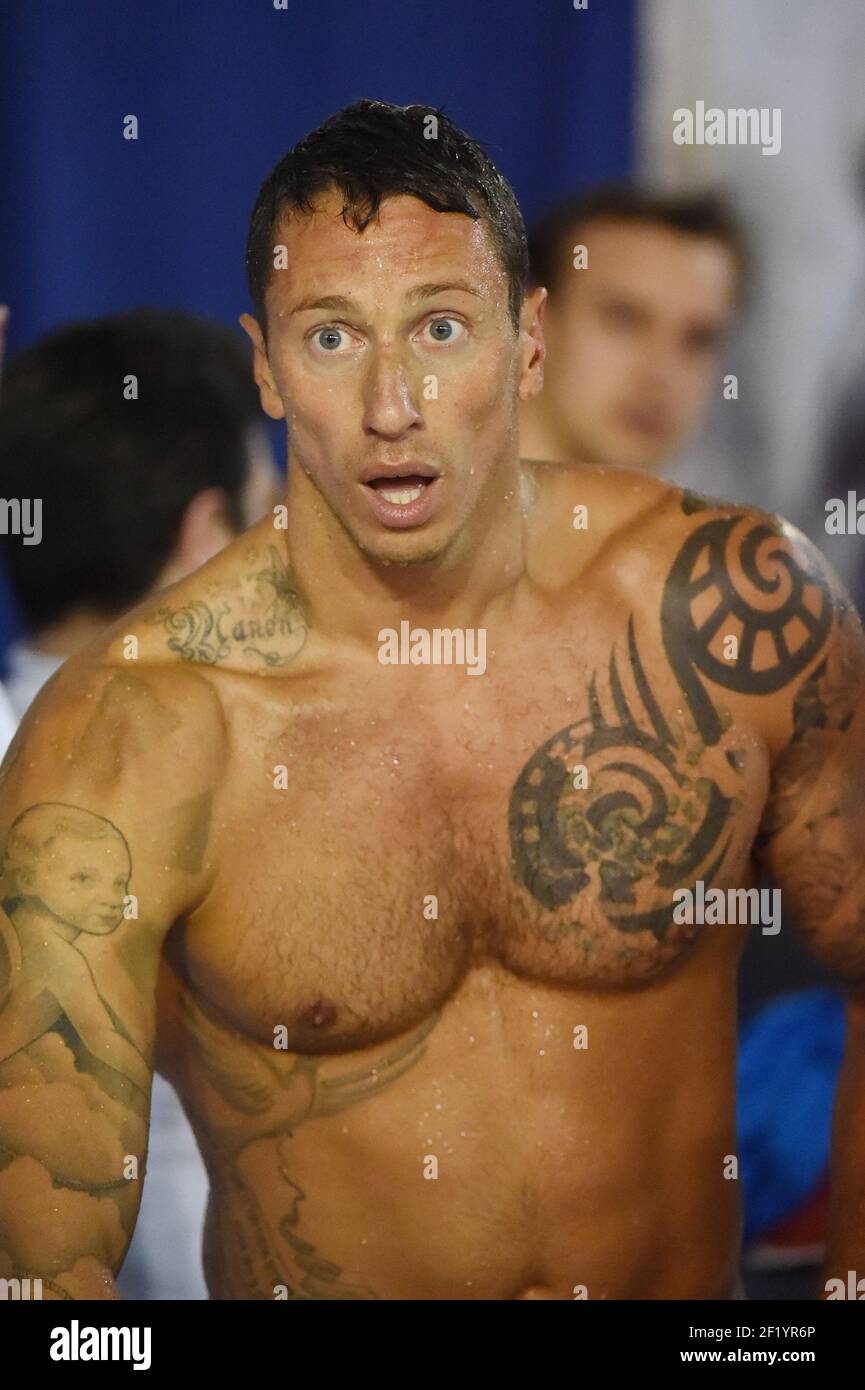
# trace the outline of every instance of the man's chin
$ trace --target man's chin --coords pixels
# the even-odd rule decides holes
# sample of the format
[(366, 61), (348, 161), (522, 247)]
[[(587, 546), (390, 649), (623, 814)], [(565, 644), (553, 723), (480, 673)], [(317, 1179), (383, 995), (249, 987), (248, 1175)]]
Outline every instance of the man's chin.
[(355, 544), (371, 561), (384, 566), (414, 566), (436, 561), (447, 551), (454, 537), (438, 524), (434, 526), (391, 530), (385, 527), (364, 528), (355, 533), (350, 533)]
[(404, 532), (397, 534), (378, 535), (358, 540), (359, 547), (371, 560), (380, 565), (408, 567), (437, 561), (449, 547), (447, 541), (441, 537), (434, 538), (430, 533), (419, 532), (413, 533)]

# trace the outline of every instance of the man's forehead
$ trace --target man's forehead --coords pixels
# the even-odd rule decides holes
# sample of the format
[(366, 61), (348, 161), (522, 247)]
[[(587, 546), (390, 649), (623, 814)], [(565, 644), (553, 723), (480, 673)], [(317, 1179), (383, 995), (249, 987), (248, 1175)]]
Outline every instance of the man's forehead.
[(731, 248), (718, 237), (681, 230), (659, 223), (618, 222), (611, 220), (599, 220), (586, 226), (584, 239), (588, 247), (590, 264), (593, 251), (596, 260), (611, 268), (616, 265), (633, 266), (635, 262), (653, 262), (662, 259), (673, 261), (683, 270), (687, 267), (707, 278), (720, 278), (734, 271), (734, 256)]
[(282, 286), (281, 297), (314, 288), (323, 295), (351, 292), (352, 281), (363, 275), (391, 283), (403, 280), (450, 283), (460, 280), (472, 285), (479, 293), (496, 288), (504, 276), (485, 220), (460, 213), (439, 213), (414, 196), (400, 194), (383, 200), (378, 212), (360, 233), (342, 217), (343, 196), (330, 192), (317, 198), (311, 213), (292, 211), (279, 220), (275, 242), (286, 244), (285, 268), (272, 277), (271, 287)]
[(732, 250), (718, 238), (684, 232), (660, 223), (620, 221), (600, 217), (574, 229), (570, 245), (586, 244), (587, 250), (587, 269), (575, 270), (564, 280), (577, 290), (582, 282), (598, 291), (631, 292), (647, 298), (662, 298), (673, 290), (681, 300), (692, 299), (701, 307), (727, 311), (735, 297), (737, 269)]

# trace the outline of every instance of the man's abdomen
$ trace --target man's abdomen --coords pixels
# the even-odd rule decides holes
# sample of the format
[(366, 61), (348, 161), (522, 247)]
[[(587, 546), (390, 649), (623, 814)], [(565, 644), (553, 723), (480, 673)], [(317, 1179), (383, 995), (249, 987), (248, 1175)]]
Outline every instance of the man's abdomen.
[(416, 1029), (373, 1049), (317, 1059), (282, 1055), (278, 1067), (258, 1069), (227, 1041), (219, 1069), (238, 1088), (233, 1106), (213, 1091), (218, 1071), (188, 1071), (212, 1185), (204, 1261), (212, 1296), (218, 1298), (701, 1298), (726, 1296), (735, 1278), (739, 1232), (739, 1198), (734, 1129), (735, 1031), (730, 938), (706, 946), (690, 964), (651, 989), (583, 994), (525, 982), (491, 961), (472, 970), (453, 999)]

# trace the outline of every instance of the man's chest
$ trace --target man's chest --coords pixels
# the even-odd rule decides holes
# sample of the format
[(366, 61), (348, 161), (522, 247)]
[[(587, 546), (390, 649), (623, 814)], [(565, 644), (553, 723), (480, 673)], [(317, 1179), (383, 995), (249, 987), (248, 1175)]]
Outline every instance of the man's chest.
[(407, 1030), (447, 1000), (474, 962), (494, 957), (516, 976), (570, 989), (648, 984), (694, 949), (705, 926), (682, 919), (674, 894), (685, 886), (748, 886), (750, 848), (766, 792), (765, 754), (754, 733), (731, 720), (715, 745), (707, 745), (679, 702), (633, 663), (601, 671), (585, 662), (544, 660), (539, 656), (460, 683), (423, 671), (403, 673), (402, 685), (292, 706), (289, 718), (276, 702), (234, 709), (234, 771), (213, 829), (219, 871), (212, 891), (183, 932), (182, 949), (190, 983), (244, 1030), (265, 1039), (281, 1024), (292, 1050), (348, 1050)]

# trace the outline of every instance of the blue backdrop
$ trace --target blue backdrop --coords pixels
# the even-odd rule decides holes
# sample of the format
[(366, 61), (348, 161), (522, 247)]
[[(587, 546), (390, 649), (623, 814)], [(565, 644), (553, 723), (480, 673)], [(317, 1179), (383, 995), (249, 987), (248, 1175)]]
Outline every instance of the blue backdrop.
[[(514, 185), (528, 220), (561, 195), (594, 180), (626, 173), (631, 167), (635, 69), (635, 0), (590, 0), (585, 11), (566, 0), (288, 0), (284, 10), (269, 0), (7, 0), (0, 19), (0, 95), (3, 133), (0, 178), (0, 300), (12, 306), (7, 350), (11, 353), (62, 322), (146, 304), (194, 310), (232, 323), (247, 306), (242, 255), (249, 215), (260, 181), (292, 142), (339, 108), (358, 97), (442, 105), (451, 118), (481, 140)], [(0, 655), (13, 623), (7, 596), (0, 594)], [(132, 114), (140, 122), (137, 141), (123, 139), (123, 117)]]

